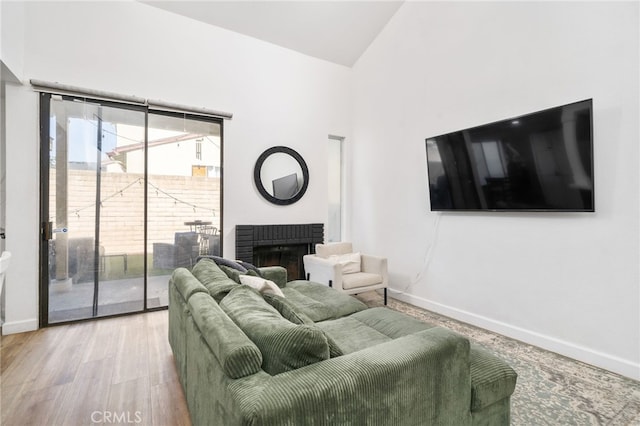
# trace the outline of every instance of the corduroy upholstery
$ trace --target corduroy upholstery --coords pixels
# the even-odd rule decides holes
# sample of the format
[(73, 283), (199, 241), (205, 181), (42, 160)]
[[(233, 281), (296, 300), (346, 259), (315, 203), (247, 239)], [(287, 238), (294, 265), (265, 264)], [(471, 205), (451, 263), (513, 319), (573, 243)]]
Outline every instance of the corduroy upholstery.
[(263, 359), (261, 351), (223, 311), (210, 296), (201, 293), (195, 295), (189, 299), (188, 306), (194, 320), (202, 336), (210, 348), (215, 354), (226, 375), (234, 379), (257, 373), (261, 367)]
[[(274, 294), (266, 293), (261, 294), (266, 301), (275, 308), (286, 319), (295, 324), (299, 324), (316, 325), (306, 314), (297, 311), (296, 307), (285, 298)], [(330, 356), (332, 358), (343, 355), (344, 353), (340, 346), (335, 341), (331, 336), (327, 334), (320, 328), (325, 335), (329, 346)]]
[[(317, 324), (345, 353), (361, 350), (382, 342), (432, 328), (435, 326), (397, 312), (384, 308), (371, 308), (340, 319), (322, 322)], [(501, 360), (479, 345), (472, 343), (470, 353), (471, 399), (471, 413), (484, 410), (495, 411), (492, 405), (503, 399), (505, 395), (511, 395), (515, 388), (517, 376), (514, 370)], [(500, 421), (496, 424), (505, 424)]]
[(268, 373), (274, 375), (292, 370), (324, 360), (329, 359), (329, 348), (327, 340), (322, 331), (313, 326), (301, 324), (295, 324), (286, 319), (273, 307), (266, 302), (259, 293), (249, 286), (240, 286), (231, 291), (222, 301), (220, 306), (227, 314), (258, 347), (262, 353), (263, 358), (262, 369)]
[(208, 293), (207, 289), (186, 269), (182, 268), (178, 268), (173, 273), (169, 283), (169, 303), (172, 309), (169, 309), (169, 327), (168, 336), (179, 371), (179, 378), (182, 384), (186, 389), (186, 372), (187, 354), (186, 331), (186, 325), (191, 316), (186, 301), (193, 295), (199, 292)]
[(319, 322), (315, 324), (334, 340), (343, 353), (351, 353), (379, 344), (391, 341), (392, 339), (385, 335), (349, 316), (335, 320)]
[(322, 284), (301, 280), (295, 280), (287, 283), (283, 291), (287, 299), (297, 306), (301, 312), (305, 314), (315, 322), (324, 321), (330, 319), (335, 319), (367, 309), (366, 305), (357, 299), (343, 294), (336, 293), (336, 291)]
[(301, 369), (266, 378), (258, 373), (253, 381), (242, 379), (229, 386), (234, 398), (241, 398), (240, 406), (246, 414), (241, 424), (254, 425), (416, 425), (471, 425), (471, 415), (468, 408), (470, 393), (467, 367), (469, 346), (466, 339), (440, 328), (418, 333), (340, 357), (313, 364)]
[(263, 267), (259, 268), (262, 277), (276, 283), (279, 287), (284, 288), (287, 284), (287, 270), (281, 267), (277, 266), (271, 267)]
[[(221, 297), (220, 306), (211, 293), (215, 280), (225, 281), (226, 276), (217, 275), (216, 267), (204, 264), (196, 272), (207, 281), (208, 287), (196, 283), (195, 277), (185, 270), (176, 270), (170, 281), (169, 338), (194, 425), (342, 425), (347, 424), (388, 425), (509, 425), (510, 396), (515, 386), (516, 374), (509, 366), (485, 349), (450, 331), (385, 308), (368, 308), (354, 298), (321, 285), (304, 281), (289, 282), (283, 289), (285, 299), (271, 296), (277, 302), (270, 304), (256, 291), (236, 284), (228, 291), (215, 293)], [(256, 329), (266, 334), (279, 327), (289, 331), (299, 327), (316, 330), (309, 334), (316, 343), (320, 340), (340, 351), (327, 359), (324, 347), (319, 358), (292, 365), (274, 375), (266, 372), (264, 359), (282, 350), (279, 342), (269, 349), (269, 339), (253, 336)], [(244, 320), (238, 320), (238, 310), (243, 311)]]
[(246, 270), (246, 272), (239, 271), (239, 270), (219, 263), (218, 267), (226, 274), (228, 278), (230, 278), (235, 282), (240, 284), (240, 275), (249, 275), (258, 276), (256, 272), (252, 270)]
[(373, 308), (358, 312), (349, 317), (355, 319), (379, 332), (384, 335), (393, 339), (431, 328), (434, 326), (399, 312), (380, 307), (381, 308)]
[(184, 300), (188, 300), (192, 295), (198, 292), (202, 292), (207, 293), (208, 291), (199, 280), (196, 279), (187, 269), (183, 268), (179, 268), (174, 271), (173, 277), (175, 286)]
[(264, 300), (272, 306), (286, 319), (295, 324), (314, 324), (314, 321), (305, 314), (301, 312), (285, 297), (270, 293), (263, 293), (262, 296)]
[(203, 258), (192, 268), (192, 273), (206, 288), (214, 299), (219, 302), (233, 289), (240, 285), (222, 271), (218, 265), (211, 259)]
[(494, 355), (482, 347), (476, 344), (471, 344), (473, 355), (471, 358), (470, 370), (472, 379), (472, 402), (471, 411), (479, 411), (492, 405), (502, 399), (505, 394), (511, 395), (515, 389), (517, 375), (514, 370)]

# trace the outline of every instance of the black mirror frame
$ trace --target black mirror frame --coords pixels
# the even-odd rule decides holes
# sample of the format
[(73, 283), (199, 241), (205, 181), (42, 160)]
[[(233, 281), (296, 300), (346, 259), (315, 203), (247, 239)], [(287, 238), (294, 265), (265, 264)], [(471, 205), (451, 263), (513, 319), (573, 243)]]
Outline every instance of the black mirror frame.
[[(290, 205), (300, 200), (307, 190), (309, 179), (309, 174), (307, 164), (299, 153), (289, 147), (283, 146), (275, 146), (266, 150), (261, 154), (256, 162), (254, 169), (254, 182), (261, 195), (269, 202), (279, 205)], [(263, 164), (269, 156), (276, 153), (283, 153), (291, 155), (298, 163), (302, 170), (303, 178), (303, 182), (302, 186), (298, 192), (294, 197), (287, 199), (279, 199), (267, 192), (260, 179), (261, 171)]]

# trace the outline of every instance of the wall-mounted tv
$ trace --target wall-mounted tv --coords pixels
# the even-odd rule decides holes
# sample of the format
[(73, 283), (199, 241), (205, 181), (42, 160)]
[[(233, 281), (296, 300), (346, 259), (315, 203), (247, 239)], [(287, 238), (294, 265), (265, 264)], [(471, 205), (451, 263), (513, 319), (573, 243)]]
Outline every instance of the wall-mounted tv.
[(426, 148), (431, 211), (525, 211), (594, 212), (593, 135), (592, 99), (581, 101), (446, 134), (426, 139)]

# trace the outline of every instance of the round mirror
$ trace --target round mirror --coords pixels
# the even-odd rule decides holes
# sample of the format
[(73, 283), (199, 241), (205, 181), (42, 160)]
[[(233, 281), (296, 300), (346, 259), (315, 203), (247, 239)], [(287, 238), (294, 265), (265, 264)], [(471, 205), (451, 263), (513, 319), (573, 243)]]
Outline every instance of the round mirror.
[(263, 197), (274, 204), (282, 205), (286, 205), (294, 203), (300, 199), (306, 191), (308, 184), (309, 177), (307, 165), (302, 157), (294, 150), (290, 148), (282, 146), (277, 146), (268, 149), (262, 153), (255, 164), (254, 173), (254, 181), (258, 190)]

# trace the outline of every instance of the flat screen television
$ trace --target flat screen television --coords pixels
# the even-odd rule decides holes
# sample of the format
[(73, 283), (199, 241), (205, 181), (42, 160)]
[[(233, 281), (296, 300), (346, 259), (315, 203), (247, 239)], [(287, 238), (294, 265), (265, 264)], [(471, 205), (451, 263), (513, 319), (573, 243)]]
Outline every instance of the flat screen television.
[(573, 103), (425, 139), (426, 147), (430, 201), (432, 211), (539, 211), (562, 212), (594, 212), (593, 131), (592, 99)]
[(298, 178), (296, 173), (288, 175), (272, 180), (273, 190), (273, 197), (283, 200), (289, 199), (293, 197), (297, 194), (299, 188), (298, 183)]

